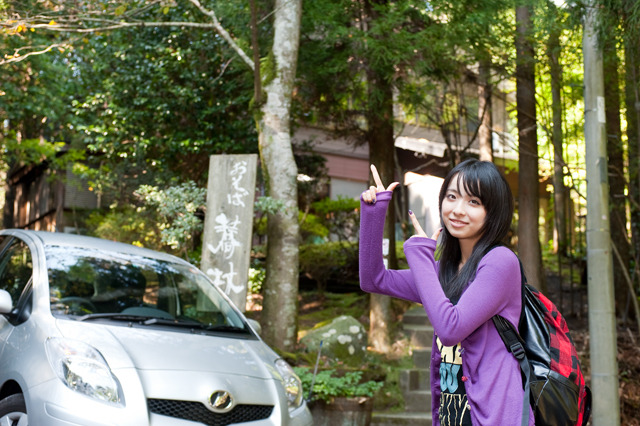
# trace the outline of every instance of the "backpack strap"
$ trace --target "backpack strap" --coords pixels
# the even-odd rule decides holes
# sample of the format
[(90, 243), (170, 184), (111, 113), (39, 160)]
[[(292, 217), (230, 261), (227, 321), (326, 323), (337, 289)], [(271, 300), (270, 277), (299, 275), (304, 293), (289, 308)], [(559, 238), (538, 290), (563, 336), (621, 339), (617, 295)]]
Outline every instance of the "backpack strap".
[(528, 426), (529, 422), (530, 404), (530, 391), (531, 367), (527, 358), (525, 352), (520, 336), (509, 321), (498, 315), (492, 317), (497, 330), (506, 346), (508, 351), (512, 353), (518, 362), (523, 375), (524, 387), (524, 391), (521, 426)]
[[(525, 352), (524, 343), (521, 338), (517, 329), (506, 319), (496, 314), (492, 319), (496, 328), (508, 351), (513, 354), (519, 364), (523, 377), (523, 385), (524, 391), (521, 426), (528, 426), (529, 422), (530, 404), (530, 384), (533, 373), (528, 359)], [(519, 320), (519, 325), (524, 321), (525, 315), (525, 286), (527, 282), (522, 263), (518, 257), (520, 266), (521, 278), (521, 295), (522, 299), (521, 308), (521, 312)]]

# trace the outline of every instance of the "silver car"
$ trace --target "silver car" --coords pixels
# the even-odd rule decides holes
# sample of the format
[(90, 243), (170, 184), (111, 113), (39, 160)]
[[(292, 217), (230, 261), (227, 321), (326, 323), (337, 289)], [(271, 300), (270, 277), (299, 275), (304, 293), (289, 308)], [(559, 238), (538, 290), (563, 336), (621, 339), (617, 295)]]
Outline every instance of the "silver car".
[(0, 425), (66, 426), (219, 425), (246, 423), (253, 425), (311, 425), (312, 419), (304, 400), (301, 384), (289, 365), (265, 344), (256, 333), (256, 324), (248, 321), (203, 273), (189, 263), (173, 256), (125, 244), (69, 234), (18, 230), (0, 230)]

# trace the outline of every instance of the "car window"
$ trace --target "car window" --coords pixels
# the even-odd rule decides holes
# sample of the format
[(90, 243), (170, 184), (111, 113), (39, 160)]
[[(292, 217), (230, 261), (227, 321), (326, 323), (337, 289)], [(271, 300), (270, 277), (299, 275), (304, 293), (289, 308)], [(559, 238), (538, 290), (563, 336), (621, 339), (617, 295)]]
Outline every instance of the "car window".
[(52, 313), (59, 315), (81, 316), (92, 314), (124, 314), (175, 320), (186, 320), (208, 325), (223, 325), (244, 328), (245, 324), (241, 317), (208, 279), (194, 267), (136, 255), (78, 248), (49, 246), (45, 248), (49, 281), (50, 298)]
[(0, 288), (9, 292), (15, 304), (20, 297), (32, 276), (33, 267), (31, 253), (27, 245), (23, 242), (19, 240), (14, 240), (8, 248), (4, 251), (0, 257)]

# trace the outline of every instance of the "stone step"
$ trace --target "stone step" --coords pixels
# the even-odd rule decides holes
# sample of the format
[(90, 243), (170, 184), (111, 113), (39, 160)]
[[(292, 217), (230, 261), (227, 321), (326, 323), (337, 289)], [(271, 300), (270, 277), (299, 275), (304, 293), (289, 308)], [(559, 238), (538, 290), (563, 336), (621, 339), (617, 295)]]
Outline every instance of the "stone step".
[(431, 360), (432, 351), (431, 346), (427, 348), (413, 348), (412, 353), (412, 357), (414, 365), (418, 368), (429, 368)]
[(378, 412), (373, 413), (371, 426), (392, 426), (399, 425), (432, 426), (431, 411), (431, 398), (429, 370), (433, 335), (433, 330), (422, 306), (416, 306), (406, 311), (401, 322), (404, 334), (409, 338), (412, 349), (412, 357), (415, 368), (400, 371), (399, 383), (404, 399), (404, 411), (396, 413)]
[(405, 412), (429, 413), (431, 410), (431, 390), (412, 390), (414, 391), (404, 392), (405, 408)]
[(372, 415), (371, 426), (401, 426), (405, 425), (416, 426), (431, 426), (432, 424), (431, 414), (423, 413), (409, 413), (405, 412), (395, 413), (390, 413), (374, 412)]
[(402, 320), (403, 324), (428, 325), (429, 325), (429, 321), (424, 309), (421, 305), (412, 308), (406, 311), (403, 316)]
[(432, 348), (433, 329), (430, 325), (426, 325), (406, 324), (403, 323), (403, 331), (405, 335), (409, 338), (411, 345), (415, 348)]
[(422, 369), (417, 368), (409, 370), (400, 370), (399, 382), (400, 388), (403, 392), (407, 392), (417, 390), (430, 390), (430, 378), (429, 369)]

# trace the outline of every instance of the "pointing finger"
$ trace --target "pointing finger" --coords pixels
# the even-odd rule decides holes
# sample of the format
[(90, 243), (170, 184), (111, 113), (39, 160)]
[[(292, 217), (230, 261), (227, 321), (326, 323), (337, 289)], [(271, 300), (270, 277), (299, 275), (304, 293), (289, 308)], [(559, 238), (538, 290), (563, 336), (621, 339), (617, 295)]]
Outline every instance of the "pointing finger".
[(443, 229), (444, 228), (438, 228), (433, 234), (431, 238), (432, 239), (437, 241), (437, 240)]
[(375, 165), (371, 164), (373, 165), (370, 166), (374, 181), (379, 190), (384, 190), (384, 186), (379, 175)]
[(415, 236), (427, 237), (419, 222), (417, 218), (414, 213), (410, 210), (409, 215), (412, 223), (415, 230)]
[(387, 189), (389, 191), (393, 191), (399, 184), (399, 182), (394, 182), (392, 183), (391, 183)]

